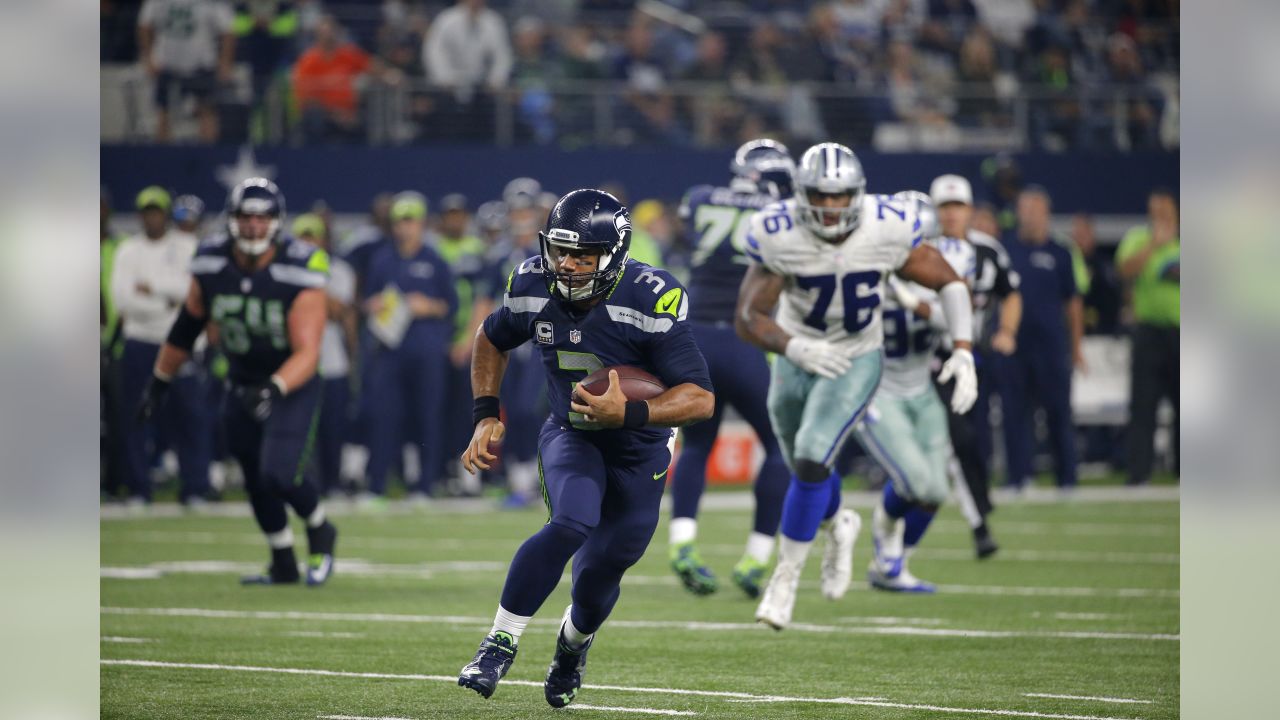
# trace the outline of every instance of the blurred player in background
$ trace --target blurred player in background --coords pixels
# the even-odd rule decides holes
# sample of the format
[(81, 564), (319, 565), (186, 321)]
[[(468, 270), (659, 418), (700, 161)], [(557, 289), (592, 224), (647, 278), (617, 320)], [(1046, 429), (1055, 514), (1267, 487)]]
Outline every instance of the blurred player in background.
[(824, 142), (805, 151), (795, 175), (796, 198), (764, 208), (753, 216), (747, 238), (747, 253), (753, 262), (742, 284), (735, 323), (738, 334), (759, 347), (776, 354), (768, 396), (770, 419), (793, 473), (783, 506), (777, 564), (756, 612), (757, 619), (779, 630), (790, 624), (800, 574), (819, 527), (826, 521), (826, 543), (822, 567), (822, 592), (829, 599), (841, 598), (850, 584), (853, 545), (861, 521), (851, 509), (840, 510), (840, 480), (832, 466), (853, 425), (861, 419), (881, 380), (883, 336), (880, 311), (883, 276), (892, 272), (938, 291), (955, 349), (943, 369), (942, 380), (957, 379), (953, 407), (967, 411), (977, 393), (970, 343), (972, 318), (969, 289), (933, 246), (923, 245), (920, 219), (902, 202), (865, 193), (866, 180), (857, 157), (845, 146)]
[(1043, 187), (1032, 185), (1022, 190), (1017, 199), (1017, 227), (1006, 235), (1004, 245), (1010, 257), (1011, 265), (1022, 280), (1023, 315), (1019, 325), (1015, 351), (1000, 361), (1006, 373), (1002, 381), (1003, 422), (1008, 460), (1008, 485), (1020, 489), (1032, 480), (1035, 443), (1033, 413), (1036, 404), (1044, 408), (1059, 488), (1072, 489), (1077, 484), (1077, 455), (1071, 404), (1072, 369), (1086, 370), (1081, 344), (1084, 322), (1083, 306), (1071, 251), (1052, 236), (1049, 194)]
[(285, 219), (284, 197), (272, 181), (254, 177), (236, 185), (227, 201), (227, 232), (203, 244), (191, 265), (192, 278), (186, 297), (155, 363), (141, 413), (150, 416), (160, 407), (178, 370), (189, 357), (197, 337), (209, 326), (229, 360), (229, 397), (222, 414), (231, 451), (243, 469), (246, 488), (255, 517), (272, 553), (267, 573), (242, 578), (244, 584), (292, 584), (300, 581), (286, 509), (289, 505), (306, 524), (309, 550), (305, 582), (310, 585), (324, 584), (332, 574), (337, 528), (327, 520), (317, 485), (308, 470), (323, 389), (316, 373), (325, 321), (325, 288), (328, 272), (328, 255), (322, 250), (287, 236), (282, 230)]
[[(949, 413), (949, 431), (963, 481), (955, 483), (960, 507), (972, 530), (978, 559), (989, 557), (999, 549), (987, 526), (987, 518), (993, 509), (989, 492), (992, 431), (989, 416), (991, 396), (1001, 385), (995, 355), (1006, 357), (1015, 351), (1022, 310), (1019, 274), (1013, 270), (1003, 245), (990, 235), (970, 226), (974, 214), (972, 188), (964, 177), (949, 174), (940, 176), (931, 183), (930, 198), (937, 212), (945, 247), (954, 239), (966, 240), (973, 248), (976, 264), (970, 284), (974, 303), (974, 352), (979, 384), (979, 395), (971, 413)], [(948, 397), (948, 389), (940, 387), (944, 397)]]
[(763, 445), (765, 456), (754, 483), (755, 514), (745, 553), (733, 569), (733, 580), (749, 597), (756, 598), (771, 558), (788, 480), (787, 467), (769, 421), (764, 390), (769, 384), (769, 367), (764, 354), (737, 337), (733, 330), (733, 316), (739, 287), (749, 263), (744, 249), (751, 216), (760, 208), (791, 196), (794, 164), (786, 148), (773, 140), (761, 139), (748, 142), (738, 149), (730, 166), (733, 177), (728, 187), (696, 186), (686, 194), (679, 213), (698, 238), (692, 261), (690, 322), (696, 342), (705, 355), (717, 396), (716, 411), (711, 420), (684, 429), (681, 456), (673, 473), (669, 552), (672, 567), (688, 591), (706, 595), (717, 590), (717, 580), (696, 549), (698, 505), (706, 483), (706, 470), (727, 402), (750, 424)]
[(173, 220), (177, 229), (199, 239), (202, 233), (202, 222), (205, 210), (205, 204), (198, 196), (187, 194), (175, 198), (173, 206)]
[(170, 109), (179, 106), (182, 98), (193, 97), (196, 101), (200, 140), (205, 143), (217, 142), (219, 127), (215, 103), (218, 87), (230, 81), (235, 57), (235, 38), (232, 32), (233, 17), (229, 4), (202, 0), (145, 0), (138, 14), (138, 35), (139, 57), (146, 73), (154, 83), (154, 100), (157, 118), (156, 141), (169, 142), (171, 133)]
[[(492, 310), (494, 289), (487, 260), (488, 249), (483, 240), (470, 233), (470, 214), (466, 197), (454, 192), (441, 199), (439, 232), (434, 246), (449, 266), (456, 288), (457, 300), (456, 329), (449, 354), (450, 366), (445, 386), (446, 403), (445, 410), (448, 417), (464, 416), (471, 403), (469, 372), (471, 348), (476, 329)], [(466, 447), (469, 437), (463, 424), (445, 422), (442, 427), (442, 452), (439, 456), (440, 467), (434, 471), (443, 473), (447, 464), (451, 465)], [(458, 477), (459, 487), (466, 495), (479, 493), (479, 486), (469, 486), (466, 479), (472, 476), (449, 472)], [(424, 472), (430, 469), (424, 464)]]
[[(340, 490), (340, 468), (343, 446), (346, 441), (350, 393), (350, 358), (355, 352), (356, 330), (356, 314), (354, 310), (355, 276), (348, 263), (330, 254), (329, 278), (325, 290), (327, 319), (322, 340), (318, 369), (323, 388), (320, 416), (317, 432), (317, 454), (318, 478), (322, 495), (327, 496)], [(291, 230), (297, 239), (307, 242), (328, 253), (330, 249), (327, 227), (319, 215), (303, 213), (294, 220)]]
[[(112, 266), (111, 291), (115, 309), (120, 315), (124, 342), (120, 360), (121, 402), (120, 428), (124, 444), (125, 477), (133, 504), (150, 503), (151, 495), (149, 440), (162, 445), (158, 432), (160, 420), (136, 423), (148, 380), (166, 334), (186, 296), (190, 282), (189, 267), (197, 245), (195, 237), (172, 228), (170, 220), (172, 201), (168, 191), (154, 185), (141, 190), (136, 201), (143, 225), (143, 233), (121, 243)], [(208, 491), (208, 471), (211, 440), (205, 408), (204, 386), (195, 363), (180, 363), (170, 373), (176, 377), (173, 401), (166, 407), (165, 426), (178, 454), (181, 483), (180, 496), (183, 501), (202, 496)]]
[[(855, 435), (867, 453), (877, 461), (890, 479), (874, 508), (871, 525), (874, 550), (867, 577), (873, 587), (891, 591), (932, 593), (936, 587), (913, 576), (906, 564), (949, 492), (948, 466), (952, 456), (946, 411), (933, 385), (931, 366), (940, 334), (948, 329), (937, 292), (890, 274), (882, 305), (884, 367), (881, 385), (862, 420), (853, 427)], [(940, 239), (936, 214), (926, 195), (914, 191), (895, 194), (894, 199), (903, 202), (919, 219), (924, 242), (936, 247), (959, 276), (969, 283), (977, 261), (971, 244), (955, 238)]]
[(426, 201), (419, 193), (399, 193), (391, 209), (392, 229), (395, 245), (378, 250), (370, 261), (363, 305), (378, 339), (369, 357), (368, 388), (370, 407), (368, 489), (375, 504), (385, 495), (388, 475), (407, 442), (416, 451), (417, 467), (406, 461), (402, 467), (407, 488), (415, 500), (424, 501), (431, 493), (443, 467), (441, 439), (445, 422), (445, 400), (449, 378), (449, 355), (458, 303), (454, 279), (444, 258), (426, 242)]
[[(1133, 310), (1136, 323), (1133, 333), (1127, 485), (1143, 485), (1149, 481), (1153, 465), (1157, 411), (1161, 397), (1170, 398), (1174, 412), (1172, 435), (1175, 457), (1179, 459), (1180, 295), (1180, 247), (1178, 205), (1171, 191), (1158, 189), (1148, 196), (1149, 225), (1132, 228), (1126, 233), (1116, 253), (1116, 260), (1121, 276), (1133, 283)], [(1176, 474), (1180, 465), (1175, 463)]]
[[(475, 397), (473, 438), (462, 459), (468, 472), (488, 468), (496, 458), (488, 448), (503, 438), (505, 428), (498, 419), (499, 393), (508, 350), (533, 340), (546, 370), (551, 410), (539, 437), (539, 462), (549, 521), (520, 547), (511, 563), (493, 627), (472, 661), (462, 669), (458, 682), (489, 698), (515, 659), (521, 632), (558, 584), (566, 563), (574, 557), (572, 603), (564, 615), (543, 692), (552, 707), (564, 707), (576, 698), (592, 639), (618, 601), (623, 573), (641, 558), (656, 528), (666, 472), (671, 462), (675, 427), (710, 418), (715, 406), (706, 366), (687, 323), (689, 298), (670, 273), (629, 260), (630, 217), (617, 198), (596, 189), (570, 192), (554, 207), (540, 236), (541, 252), (513, 271), (503, 303), (476, 334), (472, 373)], [(607, 392), (593, 396), (576, 383), (595, 370), (617, 365), (634, 365), (655, 374), (669, 389), (649, 400), (628, 400), (614, 371)]]

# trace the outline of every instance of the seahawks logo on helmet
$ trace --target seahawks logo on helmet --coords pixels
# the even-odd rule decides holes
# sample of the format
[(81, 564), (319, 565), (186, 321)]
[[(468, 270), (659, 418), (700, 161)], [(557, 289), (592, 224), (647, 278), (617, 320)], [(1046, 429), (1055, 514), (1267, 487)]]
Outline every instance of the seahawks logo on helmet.
[(622, 208), (614, 213), (614, 225), (619, 237), (625, 243), (629, 243), (632, 230), (631, 222), (626, 210), (626, 208)]

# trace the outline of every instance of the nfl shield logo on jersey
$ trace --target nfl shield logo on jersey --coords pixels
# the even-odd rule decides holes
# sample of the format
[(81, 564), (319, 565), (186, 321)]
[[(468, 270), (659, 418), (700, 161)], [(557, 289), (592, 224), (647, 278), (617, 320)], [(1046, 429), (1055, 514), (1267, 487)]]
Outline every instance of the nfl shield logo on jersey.
[(553, 327), (552, 323), (545, 321), (538, 321), (535, 325), (535, 339), (538, 344), (553, 344)]
[(581, 330), (576, 329), (572, 329), (569, 333), (569, 339), (571, 343), (576, 344), (580, 343), (582, 338)]

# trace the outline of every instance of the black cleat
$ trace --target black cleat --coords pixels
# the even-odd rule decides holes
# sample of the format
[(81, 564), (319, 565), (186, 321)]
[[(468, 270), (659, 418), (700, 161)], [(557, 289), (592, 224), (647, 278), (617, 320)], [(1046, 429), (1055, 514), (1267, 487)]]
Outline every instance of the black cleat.
[(513, 637), (506, 632), (497, 632), (485, 638), (472, 661), (463, 668), (458, 679), (459, 686), (470, 688), (486, 699), (492, 696), (500, 680), (504, 677), (514, 660), (517, 652), (517, 647)]
[(989, 558), (997, 552), (999, 547), (991, 535), (985, 524), (974, 530), (974, 536), (976, 556), (980, 560)]
[(594, 637), (588, 639), (584, 645), (577, 650), (570, 649), (561, 631), (557, 639), (557, 646), (544, 683), (544, 694), (547, 701), (553, 708), (563, 708), (573, 702), (582, 683), (582, 675), (585, 668), (587, 652), (591, 646)]
[(280, 567), (273, 563), (264, 574), (257, 574), (242, 576), (240, 580), (241, 585), (286, 585), (299, 583), (301, 577), (295, 564)]

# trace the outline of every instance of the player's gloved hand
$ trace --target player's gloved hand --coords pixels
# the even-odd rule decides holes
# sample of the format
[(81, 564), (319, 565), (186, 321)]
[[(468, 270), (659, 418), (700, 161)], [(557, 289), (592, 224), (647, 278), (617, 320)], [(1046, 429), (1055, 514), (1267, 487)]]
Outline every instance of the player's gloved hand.
[(274, 402), (284, 396), (280, 383), (274, 376), (267, 381), (253, 385), (241, 386), (236, 389), (236, 395), (242, 406), (256, 421), (263, 422), (270, 416)]
[(486, 470), (490, 469), (492, 463), (497, 460), (497, 456), (490, 450), (491, 446), (500, 442), (505, 434), (505, 427), (499, 419), (494, 417), (489, 417), (480, 420), (475, 426), (472, 439), (461, 457), (462, 467), (469, 473), (474, 475), (480, 469)]
[(954, 377), (955, 383), (951, 399), (951, 409), (958, 414), (967, 413), (973, 406), (977, 398), (978, 390), (975, 363), (971, 352), (964, 348), (955, 348), (949, 358), (944, 364), (938, 377), (938, 382), (943, 385)]
[(171, 383), (166, 380), (153, 376), (149, 381), (144, 390), (142, 400), (136, 418), (137, 424), (143, 424), (155, 416), (167, 396)]
[(828, 379), (835, 379), (850, 369), (852, 362), (844, 352), (825, 340), (799, 337), (793, 337), (787, 343), (785, 354), (788, 360), (807, 371)]

